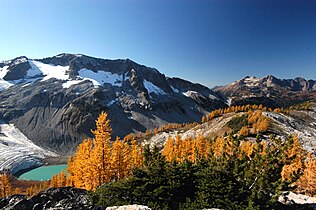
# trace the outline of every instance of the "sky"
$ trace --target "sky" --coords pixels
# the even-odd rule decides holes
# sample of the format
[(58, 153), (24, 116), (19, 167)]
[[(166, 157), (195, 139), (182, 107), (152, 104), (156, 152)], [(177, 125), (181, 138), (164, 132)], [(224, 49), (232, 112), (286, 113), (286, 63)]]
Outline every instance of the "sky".
[(138, 63), (156, 68), (162, 73), (170, 77), (178, 77), (210, 87), (218, 85), (225, 85), (247, 76), (262, 77), (268, 75), (273, 75), (280, 78), (288, 78), (303, 77), (307, 79), (316, 79), (316, 1), (311, 0), (138, 0), (0, 0), (0, 60), (7, 60), (24, 55), (30, 58), (40, 58), (49, 57), (62, 53), (78, 53), (96, 57), (113, 59), (122, 58), (128, 58)]

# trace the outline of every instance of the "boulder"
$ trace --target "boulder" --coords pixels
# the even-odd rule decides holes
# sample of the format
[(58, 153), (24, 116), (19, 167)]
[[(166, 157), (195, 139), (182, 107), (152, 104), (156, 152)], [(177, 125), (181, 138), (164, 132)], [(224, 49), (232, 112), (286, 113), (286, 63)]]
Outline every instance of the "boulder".
[(99, 206), (95, 206), (91, 204), (89, 197), (86, 190), (69, 187), (64, 187), (62, 188), (51, 188), (41, 192), (40, 193), (29, 198), (24, 195), (15, 195), (4, 198), (0, 200), (0, 208), (7, 210), (32, 210), (53, 209), (70, 209), (83, 210), (87, 209), (96, 210), (101, 210), (105, 208)]

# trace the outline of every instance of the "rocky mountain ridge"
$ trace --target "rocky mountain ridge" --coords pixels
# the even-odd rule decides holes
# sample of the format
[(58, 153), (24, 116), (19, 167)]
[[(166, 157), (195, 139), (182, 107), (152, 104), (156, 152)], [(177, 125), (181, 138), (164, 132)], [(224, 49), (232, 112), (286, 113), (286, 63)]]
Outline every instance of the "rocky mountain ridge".
[[(44, 149), (60, 155), (67, 155), (72, 153), (83, 139), (92, 135), (90, 129), (95, 127), (95, 120), (101, 111), (106, 111), (111, 119), (111, 125), (114, 131), (113, 137), (118, 136), (124, 137), (127, 133), (142, 131), (155, 128), (167, 123), (180, 123), (198, 121), (206, 114), (213, 109), (226, 106), (224, 98), (207, 87), (177, 78), (170, 78), (153, 68), (138, 64), (128, 59), (113, 60), (96, 58), (77, 54), (61, 54), (50, 58), (38, 59), (30, 59), (26, 57), (20, 57), (0, 63), (0, 120), (3, 126), (11, 125), (18, 129), (30, 141)], [(8, 150), (7, 140), (1, 139), (0, 148)], [(28, 154), (34, 153), (33, 149), (28, 149)], [(8, 157), (0, 157), (5, 163)], [(13, 165), (1, 167), (13, 168)], [(0, 132), (4, 136), (5, 132)]]
[[(281, 139), (285, 140), (288, 135), (295, 133), (297, 134), (304, 149), (316, 155), (316, 102), (310, 102), (310, 106), (308, 110), (291, 110), (288, 114), (269, 111), (263, 111), (263, 115), (269, 118), (270, 128), (262, 136), (262, 138), (267, 140), (270, 138), (270, 134), (273, 134), (276, 138), (280, 137)], [(191, 138), (195, 138), (199, 135), (209, 138), (213, 138), (227, 134), (228, 134), (233, 130), (228, 125), (230, 121), (247, 113), (244, 112), (230, 112), (232, 113), (223, 114), (209, 121), (192, 126), (188, 128), (171, 129), (143, 139), (143, 145), (149, 144), (151, 147), (158, 146), (163, 146), (169, 137), (175, 139), (178, 134), (182, 139)], [(246, 140), (255, 140), (255, 137), (247, 137)]]
[(229, 100), (231, 105), (254, 104), (263, 104), (264, 106), (276, 108), (277, 107), (287, 107), (300, 102), (312, 99), (316, 97), (316, 80), (307, 80), (303, 78), (299, 77), (292, 79), (280, 79), (270, 75), (262, 78), (250, 77), (248, 76), (240, 80), (238, 80), (228, 85), (214, 88), (213, 90), (226, 96)]

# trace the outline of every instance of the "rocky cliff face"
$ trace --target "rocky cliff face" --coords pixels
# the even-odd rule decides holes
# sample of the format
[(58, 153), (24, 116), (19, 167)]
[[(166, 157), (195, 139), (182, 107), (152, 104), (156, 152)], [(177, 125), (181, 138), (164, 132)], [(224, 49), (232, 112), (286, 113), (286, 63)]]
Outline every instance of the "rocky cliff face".
[(109, 115), (114, 132), (113, 136), (117, 135), (122, 137), (131, 132), (143, 131), (157, 127), (169, 122), (176, 123), (199, 121), (203, 115), (215, 108), (226, 106), (222, 97), (208, 88), (201, 85), (180, 79), (167, 77), (155, 69), (138, 64), (128, 59), (108, 60), (81, 55), (67, 54), (61, 54), (53, 57), (33, 60), (23, 57), (0, 63), (0, 121), (14, 125), (30, 140), (41, 147), (53, 151), (58, 154), (67, 154), (72, 153), (83, 138), (91, 136), (90, 129), (94, 127), (95, 120), (101, 111), (106, 111)]
[(270, 75), (262, 78), (250, 77), (246, 77), (240, 80), (234, 82), (226, 86), (214, 88), (215, 91), (224, 95), (227, 97), (232, 105), (253, 104), (262, 104), (269, 107), (280, 107), (289, 106), (299, 102), (315, 98), (316, 94), (316, 80), (306, 80), (300, 77), (293, 79), (279, 79), (275, 77)]

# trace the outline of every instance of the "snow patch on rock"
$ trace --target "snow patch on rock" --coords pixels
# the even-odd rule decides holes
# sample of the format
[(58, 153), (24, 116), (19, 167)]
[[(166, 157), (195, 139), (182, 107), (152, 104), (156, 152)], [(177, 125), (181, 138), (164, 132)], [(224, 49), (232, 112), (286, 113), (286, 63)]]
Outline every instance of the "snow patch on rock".
[(229, 106), (231, 106), (232, 100), (232, 98), (228, 97), (226, 101), (226, 104)]
[(16, 65), (27, 62), (27, 58), (23, 57), (20, 58), (15, 60), (14, 60), (13, 64)]
[(95, 72), (91, 70), (85, 68), (78, 71), (79, 76), (77, 77), (84, 80), (90, 80), (94, 85), (95, 86), (100, 86), (106, 84), (104, 83), (108, 83), (112, 85), (113, 86), (118, 86), (118, 87), (122, 86), (123, 78), (125, 79), (125, 75), (119, 75), (114, 73), (103, 71), (98, 70), (100, 71)]
[(6, 124), (2, 122), (0, 124), (0, 171), (5, 170), (10, 170), (12, 174), (21, 170), (34, 167), (41, 165), (41, 161), (40, 160), (46, 157), (53, 156), (57, 155), (53, 152), (43, 149), (36, 145), (31, 141), (17, 128), (12, 124)]
[(0, 79), (0, 91), (1, 91), (8, 88), (13, 85), (13, 84), (9, 82), (2, 79)]
[(196, 91), (192, 91), (190, 90), (183, 93), (183, 95), (185, 95), (187, 97), (193, 97), (191, 96), (198, 93)]
[(175, 93), (179, 93), (180, 91), (176, 88), (175, 88), (172, 86), (170, 86), (173, 92)]
[(210, 94), (209, 93), (208, 98), (214, 100), (219, 100), (217, 97), (212, 94)]
[(158, 95), (167, 95), (167, 93), (163, 91), (163, 90), (152, 83), (150, 81), (144, 80), (143, 83), (145, 88), (147, 89), (148, 93), (154, 93)]
[(4, 79), (2, 78), (7, 74), (9, 70), (8, 69), (9, 66), (5, 66), (2, 68), (0, 68), (0, 79)]
[(3, 76), (4, 78), (5, 76), (8, 72), (8, 66), (4, 66), (3, 68), (0, 68), (0, 91), (1, 91), (8, 88), (13, 85), (13, 84), (5, 80), (3, 80)]
[(81, 83), (83, 80), (69, 80), (64, 83), (62, 85), (63, 88), (68, 88), (73, 85)]
[(245, 79), (244, 77), (244, 82), (246, 86), (251, 87), (255, 87), (259, 85), (260, 79), (261, 78), (251, 77), (246, 77)]
[(59, 79), (62, 80), (67, 80), (69, 77), (70, 76), (66, 74), (66, 72), (69, 68), (69, 66), (61, 66), (57, 65), (57, 66), (49, 64), (45, 64), (41, 62), (37, 61), (33, 61), (29, 60), (29, 62), (32, 68), (31, 67), (31, 72), (38, 73), (36, 74), (42, 73), (44, 76), (43, 81), (46, 80), (53, 78)]

